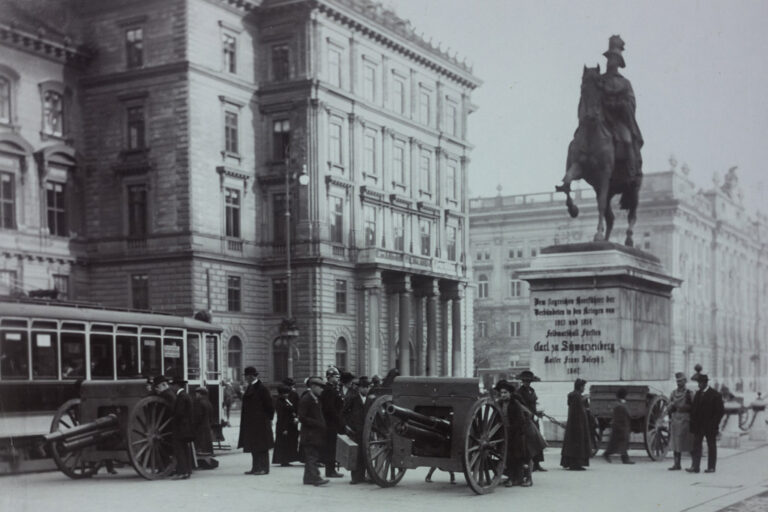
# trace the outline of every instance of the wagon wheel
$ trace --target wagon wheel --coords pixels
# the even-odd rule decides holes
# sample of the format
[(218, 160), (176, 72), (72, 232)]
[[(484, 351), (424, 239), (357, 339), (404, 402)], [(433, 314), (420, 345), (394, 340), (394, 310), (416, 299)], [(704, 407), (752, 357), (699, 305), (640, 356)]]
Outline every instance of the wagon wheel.
[[(59, 470), (72, 479), (77, 479), (88, 478), (92, 476), (98, 471), (98, 467), (89, 461), (85, 461), (82, 459), (84, 448), (77, 449), (67, 452), (64, 451), (59, 442), (50, 444), (51, 454)], [(77, 398), (69, 400), (59, 407), (51, 423), (50, 432), (65, 432), (70, 429), (80, 425), (80, 406), (81, 400)]]
[(131, 409), (128, 419), (126, 431), (126, 442), (129, 458), (133, 466), (139, 475), (148, 480), (160, 479), (169, 475), (175, 467), (173, 460), (172, 431), (172, 414), (169, 404), (163, 399), (157, 396), (149, 396), (142, 399)]
[(598, 425), (590, 429), (590, 433), (592, 445), (591, 450), (590, 456), (592, 457), (596, 456), (601, 447), (604, 429)]
[(394, 425), (385, 408), (392, 400), (392, 395), (381, 395), (374, 400), (366, 414), (363, 432), (363, 444), (365, 464), (372, 479), (381, 487), (390, 487), (396, 485), (403, 477), (405, 473), (405, 468), (396, 468), (392, 465), (393, 449)]
[(654, 396), (651, 400), (646, 413), (645, 424), (644, 438), (646, 450), (651, 459), (655, 461), (661, 460), (665, 457), (669, 447), (670, 435), (668, 419), (668, 408), (669, 404), (667, 398), (662, 396)]
[(465, 478), (471, 489), (478, 494), (486, 494), (492, 492), (502, 478), (506, 460), (507, 447), (506, 430), (500, 408), (493, 402), (484, 399), (476, 402), (469, 411), (463, 434), (464, 446), (462, 457), (462, 462)]

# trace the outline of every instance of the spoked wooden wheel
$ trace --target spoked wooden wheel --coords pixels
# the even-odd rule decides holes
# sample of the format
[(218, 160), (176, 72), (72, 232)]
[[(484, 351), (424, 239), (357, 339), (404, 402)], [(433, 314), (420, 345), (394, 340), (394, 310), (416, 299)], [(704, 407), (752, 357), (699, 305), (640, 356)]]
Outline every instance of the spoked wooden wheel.
[(363, 432), (363, 445), (365, 462), (370, 475), (377, 485), (381, 487), (390, 487), (395, 485), (404, 477), (405, 469), (392, 466), (393, 450), (394, 424), (386, 411), (386, 407), (392, 400), (392, 395), (382, 395), (374, 400), (366, 414)]
[(169, 404), (163, 399), (157, 396), (149, 396), (142, 399), (134, 406), (129, 415), (126, 432), (126, 442), (130, 461), (139, 475), (148, 480), (160, 479), (168, 476), (174, 470), (172, 438), (172, 414)]
[(486, 494), (492, 492), (502, 478), (506, 460), (507, 447), (506, 430), (500, 408), (494, 402), (484, 399), (475, 403), (468, 414), (464, 434), (463, 466), (465, 478), (471, 489), (478, 494)]
[(664, 459), (668, 450), (670, 439), (670, 433), (668, 417), (668, 408), (669, 404), (667, 398), (662, 396), (654, 396), (651, 401), (646, 412), (644, 438), (646, 450), (650, 458), (655, 461)]
[(603, 433), (603, 429), (598, 426), (590, 429), (590, 435), (592, 444), (591, 451), (591, 457), (595, 457), (600, 449)]
[[(57, 442), (50, 445), (51, 454), (59, 470), (69, 477), (75, 479), (89, 478), (97, 472), (98, 467), (90, 461), (83, 460), (83, 448), (65, 452), (60, 443)], [(70, 399), (59, 408), (54, 416), (50, 429), (50, 433), (61, 432), (65, 432), (70, 429), (80, 425), (80, 399)]]

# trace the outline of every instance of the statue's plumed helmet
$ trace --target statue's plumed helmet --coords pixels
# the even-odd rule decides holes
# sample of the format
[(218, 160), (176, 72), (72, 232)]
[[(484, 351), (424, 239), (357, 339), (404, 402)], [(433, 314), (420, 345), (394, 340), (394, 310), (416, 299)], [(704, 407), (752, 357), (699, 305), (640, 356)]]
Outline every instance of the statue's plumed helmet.
[(624, 42), (619, 35), (614, 35), (609, 38), (609, 49), (602, 54), (606, 57), (610, 55), (616, 55), (619, 60), (619, 67), (624, 68), (626, 65), (622, 53), (624, 50), (625, 43)]

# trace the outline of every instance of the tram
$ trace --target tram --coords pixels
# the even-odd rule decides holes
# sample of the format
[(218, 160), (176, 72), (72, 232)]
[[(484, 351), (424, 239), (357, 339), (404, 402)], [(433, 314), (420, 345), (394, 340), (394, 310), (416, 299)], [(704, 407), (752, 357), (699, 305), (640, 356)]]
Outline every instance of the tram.
[(221, 397), (220, 328), (204, 321), (167, 314), (100, 307), (96, 305), (22, 298), (0, 297), (0, 459), (17, 457), (22, 441), (48, 432), (53, 414), (62, 403), (78, 396), (79, 383), (84, 380), (107, 381), (147, 378), (158, 375), (183, 377), (191, 390), (201, 385), (208, 388), (217, 424), (221, 421)]

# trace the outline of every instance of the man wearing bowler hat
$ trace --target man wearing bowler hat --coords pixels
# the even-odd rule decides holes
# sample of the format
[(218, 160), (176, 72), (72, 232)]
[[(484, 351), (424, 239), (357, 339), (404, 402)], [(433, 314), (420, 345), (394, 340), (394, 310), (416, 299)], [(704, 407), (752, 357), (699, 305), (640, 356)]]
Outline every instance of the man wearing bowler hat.
[[(531, 370), (525, 370), (519, 374), (518, 378), (522, 383), (517, 392), (523, 403), (535, 417), (534, 421), (536, 428), (540, 430), (540, 427), (538, 418), (542, 416), (542, 412), (537, 410), (537, 405), (538, 399), (535, 391), (531, 386), (531, 382), (540, 380)], [(533, 456), (533, 471), (547, 472), (541, 465), (544, 459), (542, 451)]]
[(247, 367), (244, 371), (244, 377), (248, 384), (242, 396), (242, 404), (238, 448), (243, 448), (244, 452), (252, 454), (252, 467), (250, 471), (245, 471), (246, 475), (265, 475), (269, 473), (269, 451), (274, 445), (274, 440), (271, 423), (275, 413), (271, 394), (258, 378), (258, 373), (254, 367)]
[(698, 385), (699, 389), (695, 394), (691, 407), (690, 422), (690, 430), (693, 435), (692, 467), (686, 468), (686, 472), (699, 473), (702, 454), (702, 444), (705, 437), (707, 442), (708, 450), (708, 466), (704, 473), (714, 473), (716, 468), (717, 452), (716, 440), (720, 421), (724, 414), (724, 403), (721, 395), (709, 386), (707, 374), (700, 374), (698, 378)]
[(324, 389), (324, 383), (321, 377), (313, 377), (307, 379), (306, 384), (308, 388), (307, 392), (303, 394), (300, 400), (298, 410), (298, 417), (301, 424), (300, 442), (305, 458), (303, 484), (308, 485), (320, 486), (327, 484), (329, 480), (321, 478), (317, 465), (326, 435), (326, 424), (320, 403), (319, 398)]
[(192, 424), (192, 413), (193, 403), (191, 398), (185, 390), (184, 386), (188, 382), (177, 376), (172, 379), (170, 389), (174, 392), (175, 398), (173, 405), (173, 426), (172, 431), (174, 455), (176, 462), (176, 467), (174, 479), (188, 479), (191, 475), (191, 449), (190, 444), (194, 439), (194, 432)]

